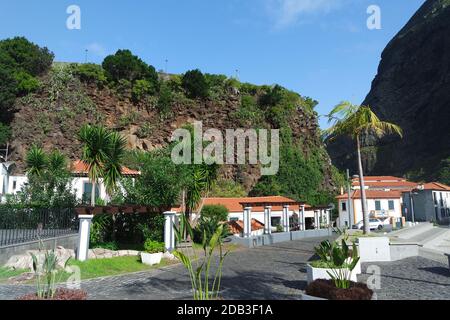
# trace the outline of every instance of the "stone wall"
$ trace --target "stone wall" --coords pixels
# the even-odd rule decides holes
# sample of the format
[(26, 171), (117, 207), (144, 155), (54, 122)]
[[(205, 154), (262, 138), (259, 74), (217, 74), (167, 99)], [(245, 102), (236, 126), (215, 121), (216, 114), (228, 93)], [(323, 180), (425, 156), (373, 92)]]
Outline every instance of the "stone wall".
[[(39, 250), (40, 245), (39, 241), (16, 244), (3, 247), (0, 248), (0, 266), (4, 265), (10, 257), (26, 253), (29, 250)], [(68, 235), (52, 238), (42, 240), (43, 249), (52, 249), (61, 246), (67, 249), (71, 249), (76, 250), (78, 243), (78, 234), (71, 234), (73, 235)]]

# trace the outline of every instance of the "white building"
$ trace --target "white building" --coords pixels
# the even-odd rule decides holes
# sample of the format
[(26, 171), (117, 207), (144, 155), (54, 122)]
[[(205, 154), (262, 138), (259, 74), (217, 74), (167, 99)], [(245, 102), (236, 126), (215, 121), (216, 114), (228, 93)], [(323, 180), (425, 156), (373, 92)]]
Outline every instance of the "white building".
[[(366, 190), (367, 205), (370, 218), (378, 218), (386, 224), (392, 223), (390, 218), (402, 218), (402, 193), (397, 190), (391, 190), (387, 191), (381, 190), (370, 190)], [(351, 203), (352, 209), (350, 214), (348, 202), (348, 195), (346, 194), (337, 197), (339, 204), (339, 223), (340, 227), (351, 226), (363, 220), (361, 196), (361, 190), (353, 190), (351, 193)]]
[[(72, 187), (77, 199), (84, 204), (90, 204), (92, 185), (88, 177), (88, 173), (87, 166), (82, 161), (78, 160), (71, 164), (71, 171), (73, 176), (72, 183)], [(5, 201), (5, 196), (8, 194), (15, 194), (21, 190), (24, 185), (29, 181), (26, 175), (8, 176), (6, 170), (5, 166), (2, 166), (0, 170), (0, 186), (3, 186), (0, 190), (1, 198), (2, 202)], [(108, 202), (109, 198), (102, 180), (100, 180), (96, 185), (96, 199), (100, 199)], [(125, 167), (122, 167), (122, 175), (126, 177), (131, 177), (133, 178), (141, 174), (139, 171), (135, 171)]]

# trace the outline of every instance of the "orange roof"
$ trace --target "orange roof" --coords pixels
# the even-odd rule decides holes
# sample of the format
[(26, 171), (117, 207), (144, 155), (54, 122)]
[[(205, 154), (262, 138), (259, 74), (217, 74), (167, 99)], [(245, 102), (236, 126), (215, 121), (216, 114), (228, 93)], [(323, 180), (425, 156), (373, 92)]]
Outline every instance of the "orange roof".
[[(88, 167), (83, 161), (79, 160), (72, 162), (71, 170), (72, 174), (79, 175), (87, 175), (88, 173)], [(123, 166), (122, 169), (122, 175), (127, 176), (134, 176), (142, 174), (138, 171), (132, 170), (128, 168)]]
[(450, 187), (444, 184), (437, 182), (432, 182), (422, 185), (424, 186), (424, 190), (433, 190), (446, 191), (450, 191)]
[[(401, 177), (387, 176), (364, 176), (364, 180), (370, 182), (368, 181), (372, 182), (391, 181), (407, 181), (406, 179)], [(353, 181), (359, 181), (359, 178), (353, 178)]]
[[(239, 220), (240, 221), (232, 221), (228, 222), (228, 224), (230, 227), (232, 233), (234, 234), (238, 234), (243, 232), (244, 225), (243, 221)], [(260, 230), (264, 228), (264, 224), (259, 221), (255, 219), (251, 219), (251, 230), (254, 231)]]
[[(402, 190), (392, 190), (388, 191), (378, 190), (365, 190), (366, 195), (367, 199), (394, 199), (401, 198), (402, 194)], [(353, 190), (351, 196), (352, 199), (357, 199), (361, 197), (361, 191), (359, 190)], [(338, 199), (345, 199), (349, 198), (347, 193), (336, 197)]]
[[(243, 207), (241, 203), (255, 203), (259, 204), (264, 203), (272, 203), (272, 211), (282, 211), (282, 204), (288, 202), (296, 202), (289, 198), (281, 196), (269, 196), (267, 197), (253, 197), (231, 198), (205, 198), (203, 204), (204, 205), (222, 205), (226, 207), (230, 213), (235, 212), (243, 212)], [(264, 208), (259, 205), (252, 207), (252, 211), (257, 212), (264, 212)], [(299, 205), (292, 205), (291, 208), (295, 210), (299, 210)], [(181, 212), (181, 207), (171, 209), (176, 212)], [(275, 203), (280, 203), (280, 205), (273, 205)]]

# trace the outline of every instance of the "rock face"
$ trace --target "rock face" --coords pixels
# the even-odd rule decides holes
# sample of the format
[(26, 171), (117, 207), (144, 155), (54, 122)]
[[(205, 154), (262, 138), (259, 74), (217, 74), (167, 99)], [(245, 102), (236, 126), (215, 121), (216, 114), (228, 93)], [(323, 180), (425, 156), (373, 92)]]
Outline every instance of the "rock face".
[[(372, 89), (362, 104), (371, 106), (373, 110), (381, 119), (398, 124), (404, 131), (403, 139), (396, 137), (387, 137), (377, 142), (370, 137), (365, 137), (364, 165), (366, 173), (377, 175), (404, 175), (410, 173), (422, 179), (435, 179), (441, 160), (449, 158), (450, 152), (450, 0), (428, 0), (424, 4), (399, 33), (392, 39), (383, 52), (377, 75), (372, 84)], [(327, 148), (335, 165), (342, 169), (349, 168), (356, 173), (355, 147), (349, 139), (342, 138), (329, 143)]]

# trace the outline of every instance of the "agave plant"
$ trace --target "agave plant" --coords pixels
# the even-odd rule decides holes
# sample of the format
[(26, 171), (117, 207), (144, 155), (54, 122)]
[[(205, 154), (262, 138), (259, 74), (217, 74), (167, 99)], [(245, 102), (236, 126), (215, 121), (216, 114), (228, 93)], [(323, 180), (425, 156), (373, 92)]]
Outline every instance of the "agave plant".
[[(194, 254), (190, 256), (179, 250), (174, 251), (173, 254), (180, 260), (187, 270), (190, 277), (193, 296), (194, 300), (206, 300), (217, 299), (220, 289), (222, 274), (223, 263), (229, 251), (223, 253), (222, 243), (223, 225), (217, 227), (216, 231), (208, 241), (205, 231), (203, 236), (202, 243), (204, 254), (201, 259), (193, 248)], [(177, 241), (179, 242), (183, 240), (186, 233), (193, 239), (193, 232), (192, 228), (184, 215), (180, 216), (180, 224), (175, 233)], [(216, 271), (213, 278), (210, 274), (212, 262), (215, 257), (215, 248), (219, 248), (219, 257)]]

